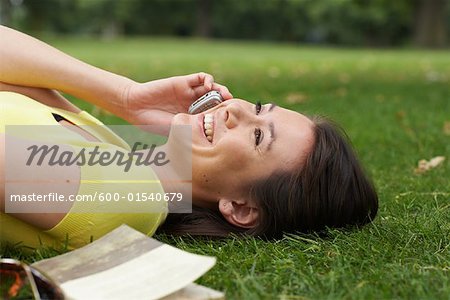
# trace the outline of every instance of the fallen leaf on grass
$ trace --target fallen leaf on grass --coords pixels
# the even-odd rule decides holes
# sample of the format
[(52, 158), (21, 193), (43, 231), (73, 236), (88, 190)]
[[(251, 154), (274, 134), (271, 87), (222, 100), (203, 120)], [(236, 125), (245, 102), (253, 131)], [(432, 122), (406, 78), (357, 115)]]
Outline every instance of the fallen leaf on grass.
[(356, 289), (362, 288), (362, 287), (368, 283), (368, 281), (362, 281), (358, 283), (356, 287)]
[(423, 159), (418, 162), (418, 166), (415, 170), (416, 175), (417, 174), (421, 174), (431, 169), (435, 168), (441, 164), (442, 164), (445, 159), (445, 157), (443, 156), (438, 156), (433, 158), (428, 161)]
[(403, 110), (399, 110), (401, 111), (397, 111), (396, 116), (397, 119), (400, 120), (404, 119), (406, 116), (406, 112)]
[(306, 101), (308, 98), (308, 96), (304, 94), (300, 93), (291, 93), (287, 95), (285, 99), (286, 103), (291, 104), (298, 104), (306, 102)]
[(444, 123), (443, 130), (444, 134), (450, 136), (450, 121), (445, 121)]

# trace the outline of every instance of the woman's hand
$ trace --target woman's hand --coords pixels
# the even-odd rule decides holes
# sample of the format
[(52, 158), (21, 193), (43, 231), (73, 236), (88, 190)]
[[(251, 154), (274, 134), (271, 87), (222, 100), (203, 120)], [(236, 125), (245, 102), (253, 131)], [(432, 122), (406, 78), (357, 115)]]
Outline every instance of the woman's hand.
[(225, 86), (215, 83), (212, 75), (203, 72), (182, 76), (177, 76), (145, 83), (131, 83), (124, 92), (123, 99), (125, 106), (125, 111), (122, 117), (131, 123), (137, 125), (156, 125), (169, 126), (174, 115), (178, 113), (187, 113), (188, 108), (192, 102), (211, 90), (215, 90), (220, 92), (224, 100), (232, 99), (232, 95)]

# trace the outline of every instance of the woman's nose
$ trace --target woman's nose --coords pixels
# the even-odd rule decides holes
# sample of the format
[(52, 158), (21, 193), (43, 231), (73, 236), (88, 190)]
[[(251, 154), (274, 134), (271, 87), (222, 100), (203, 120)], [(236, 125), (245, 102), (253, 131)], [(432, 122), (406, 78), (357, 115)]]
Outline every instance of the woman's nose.
[(245, 123), (252, 122), (255, 116), (248, 111), (243, 106), (238, 103), (231, 103), (226, 106), (227, 116), (227, 118), (225, 123), (227, 128), (230, 129), (235, 127), (239, 125), (243, 125)]
[(231, 103), (226, 106), (227, 118), (225, 123), (227, 128), (229, 129), (233, 128), (237, 126), (240, 120), (242, 107), (237, 103)]

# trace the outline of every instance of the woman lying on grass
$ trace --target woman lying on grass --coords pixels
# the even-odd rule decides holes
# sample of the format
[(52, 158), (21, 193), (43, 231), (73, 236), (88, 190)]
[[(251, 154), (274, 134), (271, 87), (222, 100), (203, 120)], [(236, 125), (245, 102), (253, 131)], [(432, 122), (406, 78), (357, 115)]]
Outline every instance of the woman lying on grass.
[[(378, 205), (377, 195), (371, 182), (363, 171), (343, 132), (336, 126), (322, 118), (305, 116), (272, 104), (255, 104), (239, 99), (233, 99), (227, 88), (214, 82), (211, 75), (201, 73), (148, 82), (142, 84), (83, 63), (35, 39), (5, 27), (0, 27), (3, 45), (0, 49), (0, 88), (0, 116), (0, 167), (18, 175), (28, 186), (20, 185), (20, 189), (1, 172), (0, 196), (2, 240), (34, 246), (40, 242), (51, 243), (68, 239), (69, 246), (79, 247), (125, 223), (151, 236), (157, 229), (172, 234), (224, 236), (234, 233), (277, 238), (284, 232), (303, 232), (321, 230), (327, 227), (343, 227), (366, 224), (376, 217)], [(19, 149), (5, 159), (5, 125), (38, 125), (55, 124), (76, 142), (43, 132), (35, 139), (53, 142), (71, 148), (76, 144), (89, 148), (99, 145), (104, 149), (128, 148), (119, 137), (99, 132), (86, 132), (80, 126), (101, 123), (69, 102), (56, 91), (62, 91), (101, 107), (135, 125), (192, 125), (192, 213), (167, 215), (167, 203), (143, 203), (144, 213), (93, 213), (91, 205), (82, 202), (68, 203), (65, 212), (47, 214), (43, 213), (4, 213), (6, 203), (12, 194), (55, 193), (66, 195), (116, 191), (123, 194), (142, 192), (191, 193), (178, 176), (179, 170), (169, 170), (154, 166), (142, 166), (130, 173), (119, 171), (112, 166), (88, 168), (75, 165), (62, 167), (43, 165), (31, 173), (23, 164), (25, 149)], [(226, 101), (215, 107), (196, 115), (186, 114), (187, 108), (196, 98), (211, 90), (218, 90)], [(124, 180), (132, 178), (158, 181), (151, 185), (129, 185), (109, 183), (102, 175), (115, 172)], [(167, 143), (162, 147), (170, 160), (176, 160), (174, 153), (179, 144), (171, 129)], [(39, 182), (58, 182), (58, 184), (36, 184)], [(166, 177), (168, 172), (171, 180), (157, 180)], [(145, 211), (147, 205), (152, 207), (152, 212)]]

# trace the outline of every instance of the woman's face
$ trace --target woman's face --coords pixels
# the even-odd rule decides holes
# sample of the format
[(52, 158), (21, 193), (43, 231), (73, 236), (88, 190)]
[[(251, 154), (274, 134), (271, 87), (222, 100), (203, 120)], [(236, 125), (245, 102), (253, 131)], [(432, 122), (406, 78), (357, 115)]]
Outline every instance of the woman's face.
[(282, 108), (273, 104), (264, 104), (260, 106), (240, 99), (233, 99), (226, 101), (211, 109), (196, 115), (180, 114), (176, 115), (172, 124), (192, 125), (192, 162), (193, 198), (203, 202), (215, 203), (222, 197), (237, 198), (248, 194), (249, 189), (255, 181), (266, 178), (273, 172), (283, 170), (293, 170), (300, 167), (311, 148), (313, 141), (313, 124), (311, 120), (302, 114)]

